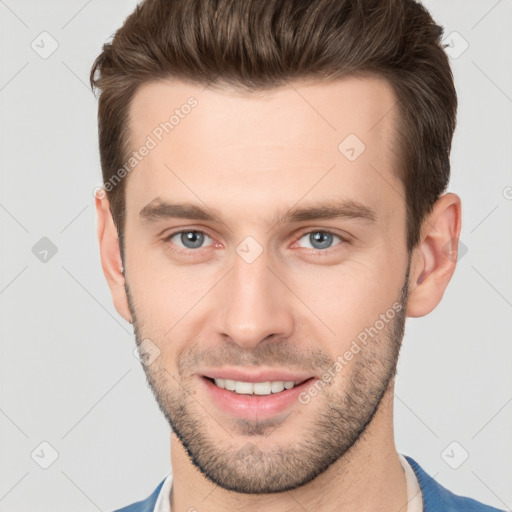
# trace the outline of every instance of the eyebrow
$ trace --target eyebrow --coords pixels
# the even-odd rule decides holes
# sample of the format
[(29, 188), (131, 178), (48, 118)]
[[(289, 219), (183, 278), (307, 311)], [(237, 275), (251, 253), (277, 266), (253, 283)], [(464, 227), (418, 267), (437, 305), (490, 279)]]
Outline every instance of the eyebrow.
[[(338, 218), (362, 220), (371, 223), (376, 222), (377, 218), (376, 212), (370, 207), (358, 201), (344, 199), (346, 200), (327, 200), (303, 207), (293, 207), (274, 219), (273, 225), (321, 219), (325, 220)], [(144, 206), (138, 215), (143, 222), (150, 223), (173, 218), (189, 219), (215, 222), (223, 224), (219, 210), (213, 208), (187, 203), (171, 203), (157, 198)]]

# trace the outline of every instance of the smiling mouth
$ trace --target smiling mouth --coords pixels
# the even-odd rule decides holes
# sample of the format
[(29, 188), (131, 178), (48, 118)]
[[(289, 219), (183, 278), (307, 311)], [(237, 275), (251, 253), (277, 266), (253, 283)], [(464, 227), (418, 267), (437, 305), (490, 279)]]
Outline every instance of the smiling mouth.
[(204, 376), (204, 378), (220, 388), (234, 393), (240, 395), (267, 396), (273, 394), (278, 394), (302, 385), (309, 381), (314, 379), (314, 377), (297, 382), (291, 381), (277, 381), (255, 382), (247, 382), (228, 379), (214, 378)]

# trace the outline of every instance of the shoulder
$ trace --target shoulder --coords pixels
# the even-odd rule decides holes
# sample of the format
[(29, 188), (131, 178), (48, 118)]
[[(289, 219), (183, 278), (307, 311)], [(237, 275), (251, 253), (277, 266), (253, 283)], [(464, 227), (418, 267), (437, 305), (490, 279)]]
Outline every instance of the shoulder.
[(165, 477), (158, 485), (151, 495), (144, 500), (136, 502), (120, 509), (115, 510), (114, 512), (153, 512), (156, 502), (160, 492), (165, 480)]
[(505, 512), (501, 509), (498, 509), (482, 503), (474, 499), (455, 494), (444, 487), (426, 473), (415, 460), (408, 456), (405, 457), (412, 467), (418, 479), (423, 496), (424, 508), (424, 512)]

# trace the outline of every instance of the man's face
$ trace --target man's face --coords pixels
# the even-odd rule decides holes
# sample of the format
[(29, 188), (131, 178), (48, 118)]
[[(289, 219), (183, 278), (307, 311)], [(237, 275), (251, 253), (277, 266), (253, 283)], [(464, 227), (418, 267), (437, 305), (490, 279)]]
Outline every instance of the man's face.
[[(126, 186), (126, 216), (124, 245), (126, 288), (137, 340), (152, 362), (143, 367), (161, 409), (196, 466), (214, 483), (237, 492), (266, 493), (295, 488), (315, 478), (355, 444), (373, 417), (394, 374), (405, 320), (409, 262), (406, 247), (406, 218), (403, 186), (395, 175), (398, 159), (393, 145), (394, 97), (390, 86), (380, 78), (351, 78), (329, 83), (298, 82), (263, 94), (236, 94), (174, 82), (149, 83), (138, 90), (130, 107), (131, 149), (141, 148), (150, 136), (157, 143), (128, 176)], [(287, 380), (255, 375), (268, 370), (309, 381), (296, 388), (265, 396), (242, 394), (217, 388), (206, 376), (233, 376), (236, 369), (245, 380)], [(164, 203), (188, 205), (215, 212), (217, 219), (174, 216), (176, 208), (158, 206)], [(291, 215), (298, 210), (342, 205), (351, 205), (350, 214), (323, 218), (320, 211), (313, 215)], [(155, 129), (193, 96), (197, 101), (195, 108), (180, 110), (179, 122), (167, 133)]]

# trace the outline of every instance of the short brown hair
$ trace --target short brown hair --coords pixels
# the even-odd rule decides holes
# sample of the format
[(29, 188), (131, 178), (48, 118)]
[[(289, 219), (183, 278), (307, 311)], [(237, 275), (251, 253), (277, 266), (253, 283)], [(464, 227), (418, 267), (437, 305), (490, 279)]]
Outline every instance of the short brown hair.
[[(98, 110), (99, 149), (104, 183), (108, 182), (123, 165), (129, 153), (128, 112), (132, 97), (141, 84), (167, 77), (181, 79), (202, 85), (214, 84), (254, 91), (285, 85), (288, 80), (305, 78), (334, 79), (346, 76), (371, 74), (386, 78), (392, 86), (397, 100), (398, 122), (396, 137), (400, 166), (396, 171), (404, 186), (407, 215), (407, 248), (409, 252), (418, 244), (423, 221), (448, 185), (450, 172), (449, 153), (456, 123), (457, 97), (449, 61), (441, 42), (443, 28), (435, 23), (425, 7), (412, 0), (144, 0), (127, 19), (110, 42), (105, 43), (91, 70), (90, 77), (91, 87), (100, 91)], [(122, 244), (125, 215), (124, 179), (108, 193), (112, 214)]]

